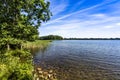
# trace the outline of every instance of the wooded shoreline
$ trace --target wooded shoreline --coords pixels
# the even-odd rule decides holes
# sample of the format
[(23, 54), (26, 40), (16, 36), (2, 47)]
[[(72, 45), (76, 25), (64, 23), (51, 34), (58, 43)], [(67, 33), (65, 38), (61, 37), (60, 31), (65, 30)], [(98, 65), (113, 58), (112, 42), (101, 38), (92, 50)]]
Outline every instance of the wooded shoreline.
[(120, 38), (64, 38), (64, 40), (120, 40)]

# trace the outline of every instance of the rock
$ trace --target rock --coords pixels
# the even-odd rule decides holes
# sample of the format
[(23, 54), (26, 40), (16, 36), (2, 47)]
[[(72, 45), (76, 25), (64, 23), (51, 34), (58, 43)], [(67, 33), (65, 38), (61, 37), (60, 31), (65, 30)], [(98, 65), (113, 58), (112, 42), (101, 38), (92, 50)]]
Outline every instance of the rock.
[(53, 70), (50, 70), (49, 73), (53, 73)]
[(44, 72), (44, 75), (48, 75), (48, 72)]
[(40, 78), (44, 78), (44, 76), (43, 75), (39, 75)]
[(37, 68), (38, 71), (41, 71), (43, 69), (41, 68)]
[(44, 72), (42, 71), (38, 71), (39, 74), (42, 74)]
[(49, 79), (52, 75), (50, 74), (48, 74)]
[(43, 77), (47, 80), (48, 80), (48, 77), (47, 76)]
[(39, 78), (35, 79), (38, 80), (39, 80)]

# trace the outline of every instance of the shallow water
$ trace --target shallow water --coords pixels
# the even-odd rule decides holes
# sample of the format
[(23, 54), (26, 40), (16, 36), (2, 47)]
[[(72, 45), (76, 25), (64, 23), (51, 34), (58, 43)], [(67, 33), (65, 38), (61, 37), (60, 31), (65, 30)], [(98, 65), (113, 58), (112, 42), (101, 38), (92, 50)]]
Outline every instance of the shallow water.
[(59, 41), (54, 41), (50, 44), (46, 50), (41, 50), (34, 55), (34, 60), (35, 66), (39, 66), (45, 69), (53, 69), (56, 73), (58, 80), (120, 80), (120, 41), (118, 40), (63, 40)]

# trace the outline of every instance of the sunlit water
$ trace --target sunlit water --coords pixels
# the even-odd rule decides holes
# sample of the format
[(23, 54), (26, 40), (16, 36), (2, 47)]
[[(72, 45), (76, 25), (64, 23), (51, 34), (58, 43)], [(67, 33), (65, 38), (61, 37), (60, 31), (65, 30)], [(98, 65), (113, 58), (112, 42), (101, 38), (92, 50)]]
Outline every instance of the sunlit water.
[(120, 80), (120, 41), (118, 40), (63, 40), (59, 41), (54, 41), (50, 44), (46, 50), (41, 50), (34, 55), (34, 62), (36, 66), (40, 66), (47, 69), (47, 68), (51, 68), (52, 69), (56, 72), (58, 80)]

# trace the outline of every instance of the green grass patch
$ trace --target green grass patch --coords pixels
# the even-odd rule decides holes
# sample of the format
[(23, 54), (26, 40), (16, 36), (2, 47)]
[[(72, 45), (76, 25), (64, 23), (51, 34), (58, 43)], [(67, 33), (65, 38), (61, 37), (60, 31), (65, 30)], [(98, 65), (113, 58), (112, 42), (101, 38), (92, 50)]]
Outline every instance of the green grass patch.
[(37, 40), (33, 42), (27, 42), (23, 44), (23, 47), (29, 49), (40, 48), (41, 49), (47, 47), (52, 40)]

